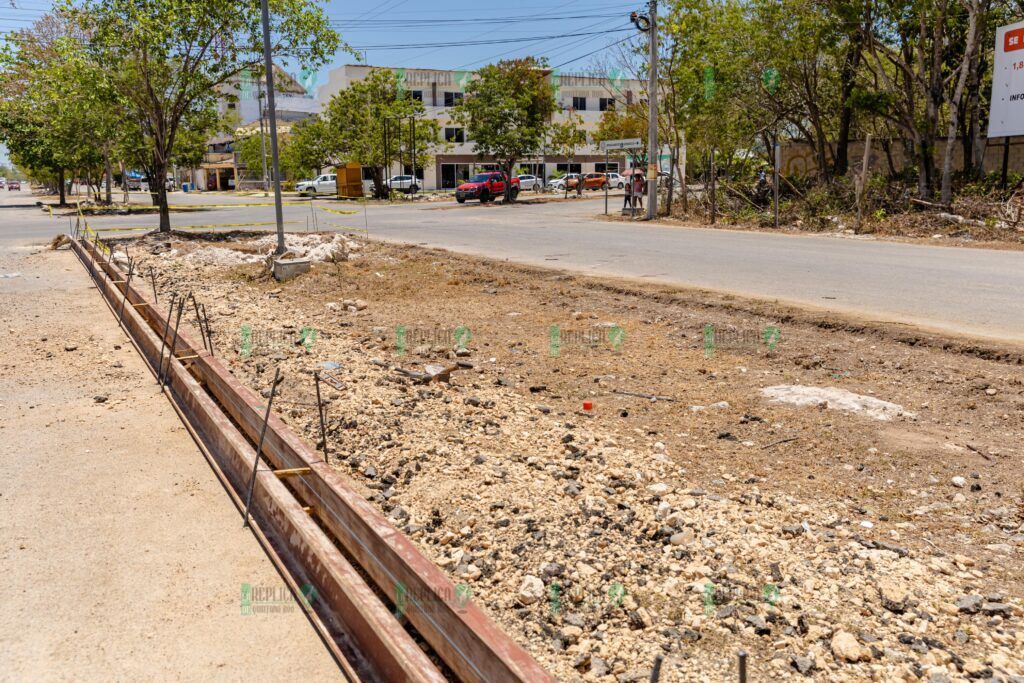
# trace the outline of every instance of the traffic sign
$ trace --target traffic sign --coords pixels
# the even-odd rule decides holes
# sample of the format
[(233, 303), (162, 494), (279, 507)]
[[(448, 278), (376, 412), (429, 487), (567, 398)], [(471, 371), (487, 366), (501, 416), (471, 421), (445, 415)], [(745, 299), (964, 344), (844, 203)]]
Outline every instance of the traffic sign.
[(998, 28), (996, 32), (996, 39), (988, 138), (1024, 135), (1024, 21)]
[(638, 138), (634, 138), (630, 139), (602, 141), (600, 146), (602, 151), (642, 148), (644, 146), (642, 140)]

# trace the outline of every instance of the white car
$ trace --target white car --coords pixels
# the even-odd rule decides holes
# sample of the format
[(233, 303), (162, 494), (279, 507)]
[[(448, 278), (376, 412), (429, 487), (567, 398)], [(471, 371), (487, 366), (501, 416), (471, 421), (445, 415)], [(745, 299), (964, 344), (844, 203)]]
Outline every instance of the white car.
[(622, 176), (614, 172), (610, 172), (606, 174), (607, 178), (608, 187), (611, 188), (624, 189), (625, 185), (625, 180)]
[(396, 190), (407, 194), (416, 193), (420, 189), (418, 180), (411, 175), (396, 175), (388, 179), (385, 183), (391, 190)]
[(583, 175), (576, 173), (569, 173), (562, 177), (550, 181), (548, 185), (551, 188), (555, 190), (564, 190), (567, 181), (571, 179), (581, 179)]
[(301, 181), (296, 184), (296, 191), (300, 194), (311, 196), (311, 197), (320, 194), (337, 194), (336, 174), (324, 174), (313, 180), (309, 180)]
[(533, 190), (539, 192), (543, 190), (543, 183), (541, 179), (534, 175), (525, 174), (518, 176), (520, 183), (520, 191)]

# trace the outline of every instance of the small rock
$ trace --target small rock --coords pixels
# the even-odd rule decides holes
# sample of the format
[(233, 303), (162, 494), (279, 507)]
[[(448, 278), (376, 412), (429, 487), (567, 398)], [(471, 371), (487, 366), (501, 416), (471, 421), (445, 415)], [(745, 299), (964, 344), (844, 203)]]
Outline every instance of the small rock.
[(959, 488), (963, 488), (966, 484), (966, 479), (961, 476), (956, 476), (952, 478), (951, 482), (953, 486)]
[(978, 612), (984, 602), (984, 598), (979, 595), (966, 595), (957, 599), (955, 603), (960, 612), (968, 614), (974, 614)]
[(814, 662), (812, 658), (801, 656), (793, 656), (791, 660), (791, 664), (799, 673), (806, 676), (814, 669)]
[(66, 344), (63, 349), (67, 352), (72, 352), (77, 350), (77, 345), (71, 344)]
[(836, 659), (853, 663), (862, 660), (865, 654), (863, 649), (858, 642), (855, 636), (845, 631), (839, 630), (833, 636), (831, 642), (831, 650)]
[(909, 597), (908, 593), (904, 588), (892, 581), (887, 579), (881, 579), (877, 585), (882, 605), (890, 611), (897, 613), (902, 613), (905, 611)]
[(517, 598), (521, 605), (526, 605), (533, 604), (544, 597), (544, 586), (543, 582), (540, 578), (530, 575), (525, 575), (518, 591)]
[(95, 403), (104, 403), (108, 401), (108, 397), (105, 395), (96, 395), (93, 399)]

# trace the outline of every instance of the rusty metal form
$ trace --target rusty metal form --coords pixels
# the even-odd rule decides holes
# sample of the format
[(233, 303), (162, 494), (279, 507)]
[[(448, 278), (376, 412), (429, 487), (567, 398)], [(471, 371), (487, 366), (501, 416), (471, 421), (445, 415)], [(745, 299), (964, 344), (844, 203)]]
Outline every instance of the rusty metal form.
[[(407, 538), (277, 417), (270, 413), (262, 451), (267, 464), (258, 466), (252, 501), (252, 524), (265, 534), (292, 574), (305, 578), (316, 587), (320, 599), (314, 609), (330, 633), (333, 644), (363, 680), (400, 681), (440, 681), (446, 679), (365, 580), (363, 574), (392, 602), (404, 601), (404, 615), (459, 681), (505, 681), (554, 682), (554, 678), (499, 628), (471, 601), (462, 599), (450, 579)], [(170, 345), (165, 387), (213, 455), (235, 491), (243, 491), (256, 454), (254, 445), (264, 424), (264, 399), (238, 382), (214, 356), (184, 330), (172, 341), (167, 338), (171, 312), (154, 305), (126, 307), (124, 325), (153, 369), (162, 366), (161, 345)], [(86, 241), (73, 240), (71, 245), (88, 269), (95, 265), (104, 272), (93, 277), (107, 301), (121, 293), (111, 282), (124, 279), (116, 264), (102, 262), (98, 248)], [(146, 303), (138, 291), (125, 282), (129, 304)], [(299, 470), (293, 477), (277, 478), (274, 470)], [(173, 356), (195, 356), (186, 367)], [(345, 556), (360, 566), (358, 571)]]

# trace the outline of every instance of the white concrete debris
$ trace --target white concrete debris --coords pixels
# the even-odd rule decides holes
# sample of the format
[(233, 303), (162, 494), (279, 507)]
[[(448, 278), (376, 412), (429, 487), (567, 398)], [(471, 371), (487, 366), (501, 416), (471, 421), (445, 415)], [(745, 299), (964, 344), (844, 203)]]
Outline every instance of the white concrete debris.
[(761, 389), (761, 394), (774, 402), (788, 403), (799, 406), (816, 406), (824, 404), (826, 408), (861, 413), (876, 420), (888, 420), (898, 416), (914, 417), (913, 413), (904, 410), (903, 406), (871, 397), (832, 387), (819, 387), (795, 385), (778, 385)]

